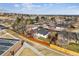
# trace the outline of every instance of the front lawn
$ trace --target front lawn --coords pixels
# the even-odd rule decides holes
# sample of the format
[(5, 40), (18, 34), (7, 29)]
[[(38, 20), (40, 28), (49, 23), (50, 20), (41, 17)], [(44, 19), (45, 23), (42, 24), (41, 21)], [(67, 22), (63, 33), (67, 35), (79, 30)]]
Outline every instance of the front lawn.
[(48, 39), (43, 37), (39, 37), (38, 39), (48, 42), (51, 40)]
[(79, 44), (73, 43), (71, 45), (70, 43), (67, 47), (67, 49), (74, 51), (79, 53)]

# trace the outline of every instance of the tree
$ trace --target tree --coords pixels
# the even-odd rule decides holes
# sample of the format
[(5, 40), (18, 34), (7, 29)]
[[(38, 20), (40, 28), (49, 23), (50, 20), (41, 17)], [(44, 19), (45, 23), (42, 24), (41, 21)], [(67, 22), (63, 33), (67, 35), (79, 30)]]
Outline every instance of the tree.
[(50, 44), (53, 42), (56, 46), (56, 42), (58, 38), (58, 33), (56, 32), (52, 32), (48, 35), (48, 39), (50, 39)]
[(75, 43), (78, 43), (79, 41), (78, 34), (76, 32), (75, 37), (76, 35), (76, 39)]
[(39, 21), (39, 17), (37, 16), (35, 19), (36, 23), (37, 22)]
[(47, 19), (43, 16), (40, 18), (43, 20)]
[(51, 35), (49, 33), (48, 38), (49, 39), (51, 39)]
[(55, 17), (52, 17), (51, 20), (54, 21), (55, 21)]
[(34, 24), (34, 23), (33, 19), (27, 19), (27, 24)]
[(21, 20), (18, 16), (15, 22), (16, 23), (18, 24)]

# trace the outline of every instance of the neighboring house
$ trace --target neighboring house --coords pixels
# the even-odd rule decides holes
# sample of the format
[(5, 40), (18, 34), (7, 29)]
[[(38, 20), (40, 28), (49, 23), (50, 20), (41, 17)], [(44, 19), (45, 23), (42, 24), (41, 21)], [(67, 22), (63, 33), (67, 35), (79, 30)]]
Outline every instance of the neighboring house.
[(49, 33), (48, 29), (41, 27), (37, 27), (39, 28), (35, 29), (36, 33), (33, 35), (36, 37), (42, 37), (47, 38), (48, 37), (48, 33)]
[(55, 30), (58, 31), (62, 31), (66, 29), (62, 27), (61, 27), (56, 27)]

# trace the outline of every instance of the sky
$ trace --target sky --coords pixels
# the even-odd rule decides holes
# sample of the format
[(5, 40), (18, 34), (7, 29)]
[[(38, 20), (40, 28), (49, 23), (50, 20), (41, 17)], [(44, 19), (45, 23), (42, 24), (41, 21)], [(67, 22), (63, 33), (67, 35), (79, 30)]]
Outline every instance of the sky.
[(0, 3), (0, 12), (4, 12), (13, 13), (17, 13), (30, 14), (42, 14), (55, 15), (79, 15), (79, 3)]

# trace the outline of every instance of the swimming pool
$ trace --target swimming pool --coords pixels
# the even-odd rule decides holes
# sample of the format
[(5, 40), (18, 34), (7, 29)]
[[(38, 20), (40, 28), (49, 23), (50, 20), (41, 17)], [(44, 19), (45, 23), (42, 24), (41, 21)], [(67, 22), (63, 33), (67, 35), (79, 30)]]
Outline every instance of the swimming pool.
[(4, 38), (0, 38), (0, 56), (2, 54), (12, 46), (18, 41), (20, 40), (16, 39), (10, 39)]

